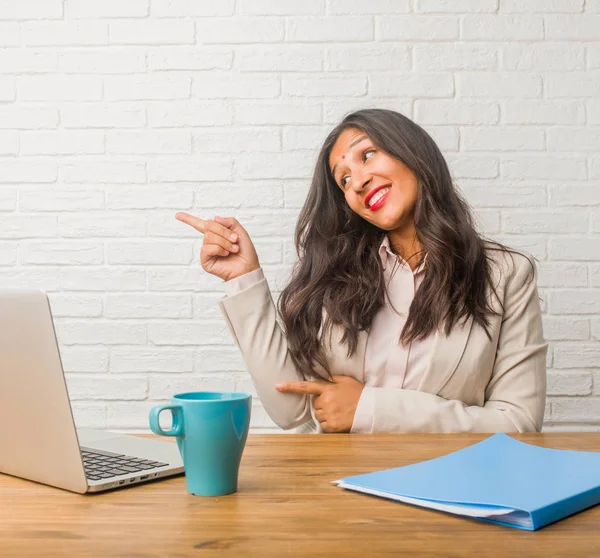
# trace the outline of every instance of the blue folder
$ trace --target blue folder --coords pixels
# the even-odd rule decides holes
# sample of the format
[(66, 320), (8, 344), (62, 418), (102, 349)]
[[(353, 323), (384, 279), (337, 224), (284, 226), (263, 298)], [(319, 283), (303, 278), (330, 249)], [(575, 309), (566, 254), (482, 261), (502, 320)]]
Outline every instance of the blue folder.
[(480, 442), (442, 457), (406, 466), (345, 478), (334, 482), (340, 487), (425, 507), (471, 517), (498, 524), (529, 530), (534, 530), (600, 503), (600, 452), (589, 452), (543, 448), (518, 441), (504, 434), (495, 434)]

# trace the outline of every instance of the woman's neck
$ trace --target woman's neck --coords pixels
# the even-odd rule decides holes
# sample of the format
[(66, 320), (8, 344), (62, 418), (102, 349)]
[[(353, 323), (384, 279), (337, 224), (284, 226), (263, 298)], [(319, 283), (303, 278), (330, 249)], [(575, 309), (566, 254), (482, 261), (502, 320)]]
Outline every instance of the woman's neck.
[(416, 236), (416, 231), (412, 231), (405, 233), (397, 231), (390, 231), (388, 235), (391, 250), (396, 254), (403, 258), (409, 265), (412, 270), (416, 269), (422, 262), (424, 255), (422, 252), (422, 246)]

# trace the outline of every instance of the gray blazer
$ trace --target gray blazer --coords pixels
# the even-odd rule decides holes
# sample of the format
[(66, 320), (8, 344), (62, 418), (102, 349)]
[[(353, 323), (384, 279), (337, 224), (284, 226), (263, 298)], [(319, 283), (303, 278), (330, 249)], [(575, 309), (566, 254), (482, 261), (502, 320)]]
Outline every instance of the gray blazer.
[[(541, 315), (536, 282), (530, 263), (524, 256), (493, 251), (488, 252), (497, 264), (494, 268), (494, 282), (504, 310), (492, 296), (492, 304), (499, 314), (490, 318), (491, 342), (484, 330), (470, 318), (446, 336), (441, 332), (435, 333), (431, 359), (417, 390), (375, 388), (373, 432), (520, 432), (541, 430), (544, 415), (546, 391), (546, 355), (548, 346), (543, 337)], [(286, 337), (277, 320), (277, 312), (266, 279), (230, 297), (225, 297), (219, 303), (235, 341), (252, 376), (258, 394), (269, 416), (284, 430), (302, 426), (302, 432), (320, 432), (320, 426), (313, 416), (312, 396), (277, 392), (274, 387), (275, 382), (303, 380), (288, 352)], [(325, 343), (327, 361), (331, 374), (350, 376), (365, 384), (364, 361), (368, 334), (364, 331), (359, 334), (357, 351), (352, 358), (347, 358), (347, 348), (339, 342), (343, 333), (340, 327), (334, 326), (331, 336)]]

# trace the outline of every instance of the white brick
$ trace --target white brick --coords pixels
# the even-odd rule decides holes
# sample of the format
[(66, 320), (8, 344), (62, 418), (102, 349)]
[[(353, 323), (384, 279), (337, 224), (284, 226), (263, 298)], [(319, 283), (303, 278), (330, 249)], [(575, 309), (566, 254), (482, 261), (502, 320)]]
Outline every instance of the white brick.
[(56, 324), (57, 328), (57, 333), (60, 343), (67, 345), (103, 345), (142, 344), (146, 342), (146, 324), (141, 324), (125, 323), (114, 320), (110, 321), (106, 320), (100, 321), (73, 320), (65, 321), (59, 320)]
[(547, 15), (545, 18), (545, 27), (547, 39), (554, 40), (594, 41), (600, 40), (600, 15), (594, 15), (587, 14), (583, 15)]
[(475, 180), (473, 181), (461, 181), (461, 188), (465, 194), (469, 202), (478, 207), (542, 207), (546, 205), (546, 190), (544, 186), (531, 185), (515, 186), (507, 184), (503, 182), (495, 182), (492, 186), (488, 180)]
[(154, 375), (149, 378), (149, 396), (152, 398), (157, 398), (167, 394), (183, 393), (193, 391), (235, 391), (237, 377), (225, 374), (207, 376), (201, 375), (185, 375), (181, 376), (167, 375)]
[(148, 379), (139, 377), (133, 378), (128, 378), (108, 376), (102, 377), (94, 375), (78, 375), (68, 374), (67, 379), (70, 399), (75, 400), (93, 400), (97, 399), (106, 400), (141, 400), (146, 399), (148, 388)]
[(286, 209), (296, 208), (300, 208), (303, 206), (307, 196), (310, 184), (308, 180), (304, 181), (287, 181), (286, 179), (284, 186), (284, 204)]
[(10, 77), (0, 77), (0, 102), (9, 101), (14, 101), (16, 97), (16, 83), (14, 78)]
[(241, 72), (252, 72), (257, 71), (272, 72), (319, 71), (323, 69), (324, 51), (323, 46), (303, 45), (255, 45), (241, 46), (236, 49), (235, 62), (235, 69)]
[(583, 45), (575, 43), (569, 43), (551, 44), (519, 45), (508, 45), (503, 47), (501, 55), (503, 69), (526, 71), (552, 71), (585, 69), (585, 55)]
[(75, 19), (80, 18), (102, 18), (143, 17), (147, 16), (149, 12), (150, 0), (128, 0), (124, 2), (121, 0), (104, 0), (100, 3), (95, 0), (66, 0), (66, 17)]
[(153, 16), (166, 17), (202, 17), (229, 16), (234, 14), (235, 8), (235, 0), (220, 0), (217, 3), (212, 0), (152, 0), (151, 13)]
[[(3, 74), (49, 73), (56, 72), (58, 68), (58, 56), (56, 52), (30, 50), (12, 49), (6, 49), (0, 52), (0, 66)], [(0, 24), (0, 38), (2, 33), (2, 27)]]
[(202, 154), (201, 156), (197, 155), (193, 157), (166, 157), (156, 158), (148, 163), (148, 177), (151, 182), (177, 182), (218, 181), (231, 180), (233, 161), (232, 157), (209, 154)]
[(102, 82), (101, 78), (94, 76), (75, 76), (49, 75), (47, 76), (19, 76), (17, 79), (18, 92), (20, 101), (99, 101), (102, 97)]
[(568, 212), (551, 211), (521, 212), (511, 211), (504, 214), (502, 221), (503, 232), (507, 233), (526, 234), (538, 234), (542, 233), (551, 234), (582, 233), (587, 232), (588, 226), (588, 217)]
[(498, 0), (480, 0), (476, 3), (469, 0), (416, 0), (415, 11), (422, 13), (464, 13), (475, 12), (479, 13), (492, 12), (496, 12), (498, 5)]
[(107, 187), (106, 192), (106, 201), (107, 209), (154, 209), (158, 208), (165, 209), (169, 208), (182, 210), (191, 207), (193, 202), (193, 190), (191, 186), (187, 184), (170, 183), (165, 185), (157, 186), (150, 184), (142, 186)]
[(303, 0), (303, 2), (282, 2), (279, 0), (241, 0), (241, 10), (244, 15), (319, 15), (325, 13), (325, 0)]
[(58, 64), (59, 70), (63, 73), (88, 74), (96, 73), (103, 74), (126, 74), (143, 72), (145, 73), (147, 69), (145, 53), (123, 49), (109, 49), (78, 51), (59, 52), (58, 57)]
[(205, 322), (177, 320), (169, 322), (153, 322), (148, 324), (148, 337), (150, 341), (156, 345), (189, 345), (194, 346), (231, 344), (231, 335), (223, 320), (216, 322)]
[(141, 183), (146, 182), (146, 169), (144, 163), (113, 161), (97, 161), (89, 160), (63, 165), (60, 170), (60, 176), (62, 181), (71, 183), (75, 182), (84, 183), (88, 182), (95, 183)]
[(270, 128), (264, 126), (258, 127), (244, 128), (236, 127), (236, 129), (211, 127), (197, 128), (192, 133), (193, 150), (197, 153), (230, 153), (237, 154), (246, 150), (251, 146), (254, 151), (265, 152), (281, 152), (280, 130), (275, 127)]
[[(600, 44), (596, 43), (591, 43), (593, 44), (588, 44), (587, 49), (588, 68), (595, 69), (600, 69)], [(598, 103), (597, 99), (595, 102)]]
[(91, 347), (70, 346), (62, 348), (60, 352), (63, 367), (66, 372), (75, 372), (79, 373), (88, 372), (108, 372), (108, 350), (104, 347)]
[(192, 88), (192, 94), (194, 98), (216, 99), (232, 98), (241, 99), (248, 98), (252, 99), (257, 98), (272, 98), (277, 97), (280, 93), (280, 80), (278, 76), (271, 76), (260, 74), (220, 74), (212, 73), (209, 75), (195, 76)]
[(104, 134), (99, 131), (45, 131), (41, 132), (34, 131), (21, 133), (21, 155), (56, 155), (71, 154), (76, 155), (99, 154), (104, 153)]
[(8, 23), (0, 23), (0, 47), (12, 47), (19, 46), (21, 34), (20, 31), (20, 25), (16, 24)]
[[(218, 286), (222, 286), (223, 282), (222, 280), (205, 272), (200, 267), (194, 268), (162, 268), (148, 270), (148, 288), (153, 291), (190, 291), (194, 292), (203, 291), (212, 291)], [(220, 313), (217, 317), (221, 317)]]
[(598, 410), (600, 407), (600, 398), (586, 397), (579, 397), (571, 399), (552, 399), (552, 416), (555, 421), (574, 423), (581, 422), (598, 422)]
[(223, 212), (223, 208), (236, 209), (259, 208), (283, 208), (283, 190), (281, 182), (266, 182), (262, 180), (258, 182), (247, 182), (243, 184), (238, 183), (223, 185), (215, 196), (215, 186), (208, 184), (200, 184), (196, 189), (196, 200), (194, 206), (197, 210), (209, 208), (214, 208), (215, 213)]
[(0, 172), (0, 183), (33, 183), (54, 182), (57, 177), (57, 167), (55, 163), (39, 160), (20, 160), (14, 161), (6, 160), (2, 162), (2, 172)]
[(235, 216), (238, 220), (246, 229), (252, 239), (266, 237), (271, 239), (275, 237), (292, 238), (294, 234), (294, 231), (297, 218), (297, 212), (293, 211), (279, 211), (277, 214), (278, 219), (273, 219), (273, 213), (264, 211), (255, 210), (251, 212), (245, 211), (241, 211)]
[[(59, 269), (50, 269), (26, 267), (21, 267), (10, 270), (2, 270), (0, 273), (0, 286), (11, 288), (17, 287), (22, 288), (35, 288), (50, 291), (58, 290), (59, 286)], [(17, 243), (0, 243), (0, 261), (2, 261), (3, 256), (1, 254), (4, 253), (4, 258), (9, 258), (11, 254), (16, 257)], [(6, 261), (4, 265), (11, 265), (15, 262), (13, 257), (13, 261)]]
[(321, 114), (322, 110), (320, 102), (306, 101), (304, 99), (294, 102), (287, 102), (282, 104), (251, 102), (244, 102), (236, 103), (235, 110), (235, 122), (248, 125), (275, 125), (298, 124), (304, 125), (313, 124), (321, 124)]
[(325, 63), (326, 70), (333, 71), (354, 71), (358, 70), (371, 71), (391, 70), (398, 71), (408, 71), (412, 68), (408, 45), (385, 44), (365, 45), (348, 45), (333, 45), (327, 48)]
[(502, 0), (501, 9), (505, 12), (526, 13), (537, 12), (541, 13), (560, 12), (581, 12), (583, 8), (584, 0), (529, 0), (525, 3), (515, 0)]
[(413, 98), (415, 97), (422, 98), (452, 97), (454, 94), (454, 82), (452, 74), (444, 74), (438, 73), (432, 74), (426, 73), (412, 74), (392, 74), (394, 75), (376, 73), (371, 75), (369, 80), (370, 90), (371, 94), (382, 97), (389, 96), (395, 97), (397, 96)]
[(110, 371), (113, 373), (127, 373), (170, 372), (174, 373), (191, 372), (194, 367), (194, 359), (193, 352), (180, 348), (169, 348), (147, 347), (137, 347), (121, 347), (111, 349), (110, 360)]
[(19, 137), (18, 133), (14, 132), (0, 132), (0, 155), (17, 155), (19, 151)]
[(0, 211), (14, 211), (16, 207), (17, 194), (17, 190), (13, 188), (8, 188), (2, 187), (0, 190)]
[(60, 288), (71, 291), (137, 291), (146, 289), (146, 275), (144, 269), (132, 268), (120, 268), (112, 266), (109, 268), (82, 267), (61, 271), (60, 276)]
[(104, 403), (94, 403), (86, 401), (85, 403), (73, 402), (71, 404), (75, 423), (77, 428), (91, 427), (100, 429), (105, 428), (106, 424), (107, 405)]
[(193, 44), (195, 39), (195, 34), (194, 23), (190, 21), (172, 21), (146, 19), (138, 21), (133, 20), (127, 21), (115, 21), (110, 23), (109, 34), (111, 44), (132, 45), (162, 45)]
[(203, 348), (198, 351), (195, 356), (195, 371), (202, 373), (239, 371), (242, 372), (247, 370), (240, 352), (237, 348), (231, 349), (220, 348), (219, 350), (215, 350), (207, 348)]
[(312, 42), (316, 43), (370, 41), (374, 38), (372, 18), (367, 16), (323, 16), (319, 17), (299, 17), (289, 18), (286, 22), (286, 42)]
[(444, 124), (475, 125), (494, 124), (498, 122), (499, 118), (499, 109), (497, 103), (462, 99), (460, 100), (417, 100), (415, 103), (415, 119), (418, 123), (439, 125)]
[(589, 160), (590, 172), (590, 178), (600, 178), (600, 158), (590, 158)]
[(263, 154), (249, 152), (240, 155), (235, 161), (235, 171), (237, 175), (245, 179), (270, 179), (279, 178), (283, 179), (306, 178), (312, 175), (314, 164), (314, 160), (310, 157), (302, 153), (273, 154), (269, 156), (269, 162), (266, 166)]
[(2, 217), (2, 225), (0, 229), (0, 238), (7, 239), (34, 238), (53, 237), (57, 235), (57, 229), (56, 216), (43, 216), (31, 215), (16, 214), (12, 215), (7, 215)]
[(501, 97), (516, 98), (540, 97), (542, 93), (542, 81), (540, 76), (514, 72), (459, 72), (456, 76), (456, 82), (458, 95), (462, 98), (475, 97), (479, 97), (496, 98)]
[(63, 17), (63, 11), (62, 0), (3, 0), (0, 13), (0, 20), (17, 20), (40, 19), (59, 19)]
[(580, 289), (576, 290), (561, 290), (552, 292), (550, 300), (550, 310), (552, 314), (600, 314), (600, 289)]
[(598, 98), (600, 95), (600, 70), (595, 71), (579, 72), (557, 72), (549, 73), (544, 76), (545, 88), (545, 92), (548, 97), (587, 97)]
[[(17, 258), (17, 249), (18, 247), (16, 243), (0, 242), (0, 266), (11, 266), (16, 264)], [(0, 285), (4, 284), (4, 275), (0, 273)], [(15, 281), (12, 286), (16, 286), (18, 283)], [(10, 283), (12, 277), (8, 279)]]
[(140, 240), (135, 242), (109, 242), (107, 245), (107, 260), (109, 264), (131, 264), (135, 265), (142, 264), (150, 265), (189, 264), (192, 260), (192, 247), (190, 243), (186, 242), (147, 240)]
[(578, 128), (569, 127), (571, 128), (552, 127), (547, 132), (547, 145), (549, 151), (556, 151), (577, 152), (586, 151), (597, 152), (600, 145), (600, 129)]
[(283, 93), (292, 97), (321, 97), (326, 95), (347, 96), (361, 97), (365, 95), (367, 91), (367, 77), (359, 75), (343, 76), (338, 75), (324, 76), (320, 74), (313, 76), (283, 76)]
[(368, 101), (364, 98), (332, 98), (323, 102), (323, 122), (333, 125), (337, 125), (344, 116), (351, 112), (368, 108), (379, 108), (383, 109), (394, 110), (408, 117), (412, 115), (412, 99), (406, 99), (402, 97), (395, 97), (377, 98), (369, 96)]
[(83, 46), (108, 45), (108, 28), (107, 24), (98, 22), (79, 22), (65, 21), (48, 23), (35, 22), (23, 24), (22, 29), (24, 46)]
[(50, 211), (74, 211), (96, 209), (100, 209), (104, 207), (104, 191), (98, 188), (89, 188), (78, 190), (28, 188), (20, 190), (19, 197), (19, 207), (21, 211), (33, 211), (37, 212)]
[(594, 261), (597, 259), (598, 243), (597, 239), (581, 237), (577, 238), (570, 238), (549, 238), (549, 244), (551, 259), (555, 260), (576, 261)]
[(591, 232), (596, 233), (600, 232), (600, 211), (596, 211), (591, 214)]
[(380, 40), (387, 41), (423, 41), (424, 36), (429, 41), (445, 41), (459, 39), (459, 18), (454, 16), (420, 15), (407, 15), (405, 16), (389, 16), (377, 18), (377, 35)]
[(518, 156), (511, 160), (505, 160), (501, 161), (501, 175), (506, 178), (519, 180), (530, 179), (585, 179), (587, 175), (587, 168), (585, 158), (549, 156)]
[(182, 47), (178, 46), (172, 47), (164, 46), (160, 46), (155, 49), (151, 49), (148, 54), (148, 65), (151, 70), (196, 70), (231, 69), (233, 58), (233, 52), (230, 48), (216, 47)]
[(397, 13), (408, 13), (411, 11), (410, 4), (410, 0), (370, 0), (368, 3), (361, 0), (329, 0), (328, 5), (328, 13), (335, 15), (375, 14), (380, 14), (385, 15)]
[(494, 178), (498, 176), (498, 161), (490, 157), (482, 157), (470, 156), (462, 154), (455, 155), (451, 154), (446, 157), (447, 162), (451, 171), (453, 177), (457, 179), (472, 178)]
[(316, 158), (318, 150), (329, 132), (331, 128), (322, 126), (291, 126), (282, 128), (283, 151), (306, 150), (312, 150)]
[(585, 11), (587, 12), (596, 13), (600, 12), (600, 0), (586, 0), (585, 7)]
[(427, 71), (472, 70), (496, 69), (497, 63), (497, 49), (483, 44), (478, 45), (474, 44), (447, 43), (443, 44), (416, 44), (412, 47), (415, 61), (415, 68), (418, 72)]
[(103, 301), (101, 297), (97, 296), (87, 296), (57, 293), (50, 293), (49, 298), (53, 316), (56, 318), (63, 317), (101, 317), (103, 310)]
[(479, 209), (475, 215), (476, 220), (478, 224), (478, 230), (482, 232), (483, 234), (488, 235), (496, 234), (500, 232), (500, 212), (497, 210), (485, 210)]
[(107, 296), (105, 313), (108, 318), (190, 318), (192, 314), (191, 298), (187, 295), (167, 295), (145, 294), (129, 294), (123, 295), (111, 295)]
[(542, 262), (539, 268), (538, 286), (543, 287), (557, 287), (561, 288), (568, 287), (583, 287), (587, 286), (587, 268), (584, 264), (570, 263)]
[(151, 127), (177, 127), (200, 126), (213, 126), (230, 125), (233, 120), (233, 108), (218, 101), (201, 103), (195, 102), (180, 102), (158, 103), (149, 105), (148, 110), (148, 119)]
[(88, 104), (79, 105), (75, 104), (70, 104), (66, 106), (62, 106), (60, 110), (61, 118), (61, 125), (65, 128), (133, 128), (146, 126), (146, 114), (145, 109), (136, 105), (128, 106), (120, 103), (117, 105), (103, 105), (95, 104), (91, 106)]
[[(600, 340), (600, 319), (593, 319), (591, 320), (592, 326), (592, 335), (594, 339), (599, 340)], [(600, 384), (596, 383), (594, 384), (598, 387), (600, 387)], [(600, 378), (597, 379), (600, 380)]]
[(591, 264), (593, 265), (590, 265), (590, 285), (596, 287), (600, 287), (600, 264), (596, 265)]
[(543, 151), (545, 146), (544, 137), (544, 131), (539, 128), (530, 127), (526, 128), (522, 127), (503, 128), (493, 127), (466, 127), (462, 128), (460, 132), (462, 148), (467, 151)]
[(573, 182), (569, 184), (549, 185), (550, 199), (550, 205), (561, 206), (574, 206), (588, 207), (594, 205), (600, 205), (600, 188), (591, 184), (579, 182)]
[(230, 44), (263, 43), (281, 42), (284, 38), (284, 22), (283, 18), (257, 17), (229, 18), (219, 18), (201, 19), (196, 21), (196, 43), (201, 44)]
[(512, 41), (529, 41), (542, 40), (544, 37), (543, 18), (539, 16), (522, 16), (480, 15), (464, 16), (461, 22), (461, 39), (466, 40), (499, 41), (505, 42)]
[[(504, 236), (498, 235), (495, 239), (507, 246), (514, 249), (526, 252), (539, 260), (543, 260), (547, 259), (547, 239), (544, 237), (539, 237), (511, 235)], [(540, 289), (540, 293), (542, 308), (542, 312), (544, 312), (544, 294)]]
[(156, 100), (163, 99), (167, 100), (187, 99), (190, 97), (191, 85), (191, 78), (186, 76), (177, 76), (152, 74), (150, 75), (116, 76), (107, 76), (104, 81), (105, 83), (105, 98), (112, 101), (131, 100)]
[(121, 131), (109, 131), (106, 135), (106, 145), (107, 153), (124, 154), (168, 154), (170, 153), (181, 154), (191, 153), (191, 136), (189, 132), (181, 130), (157, 131)]
[(568, 318), (564, 316), (555, 317), (547, 316), (543, 316), (543, 326), (544, 338), (549, 341), (574, 340), (588, 340), (590, 336), (590, 330), (588, 320), (572, 318)]
[(566, 396), (590, 395), (592, 392), (592, 376), (588, 371), (582, 370), (581, 371), (563, 372), (556, 372), (552, 371), (548, 373), (547, 394), (553, 396), (561, 395)]
[(553, 101), (517, 99), (519, 100), (506, 100), (503, 105), (502, 109), (503, 121), (507, 124), (563, 124), (572, 125), (584, 123), (585, 115), (585, 109), (583, 105), (580, 101)]
[(202, 293), (202, 294), (193, 294), (193, 317), (198, 319), (207, 320), (212, 320), (217, 321), (222, 319), (223, 315), (218, 303), (224, 296), (220, 293)]
[(90, 238), (95, 237), (129, 237), (146, 236), (147, 230), (147, 220), (146, 215), (127, 212), (110, 213), (106, 212), (79, 212), (75, 213), (61, 213), (58, 217), (59, 236), (67, 238), (72, 237)]
[(40, 241), (36, 242), (22, 243), (20, 250), (20, 258), (22, 263), (46, 265), (48, 264), (59, 265), (81, 265), (100, 264), (104, 263), (104, 252), (102, 243), (95, 242), (67, 241)]
[(106, 428), (121, 428), (128, 429), (136, 428), (143, 429), (146, 433), (148, 430), (148, 416), (151, 408), (159, 403), (166, 402), (169, 398), (166, 393), (164, 397), (161, 401), (142, 401), (120, 402), (111, 402), (107, 405), (106, 418)]

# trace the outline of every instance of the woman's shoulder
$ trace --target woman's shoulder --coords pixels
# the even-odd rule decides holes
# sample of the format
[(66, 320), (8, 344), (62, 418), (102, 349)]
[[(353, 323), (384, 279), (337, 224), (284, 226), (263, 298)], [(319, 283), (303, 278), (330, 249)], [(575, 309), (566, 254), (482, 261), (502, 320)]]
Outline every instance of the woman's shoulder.
[(488, 261), (492, 263), (492, 272), (501, 280), (507, 281), (511, 278), (519, 276), (528, 277), (536, 276), (536, 269), (535, 260), (532, 255), (524, 251), (515, 249), (496, 242), (485, 240), (485, 250)]

